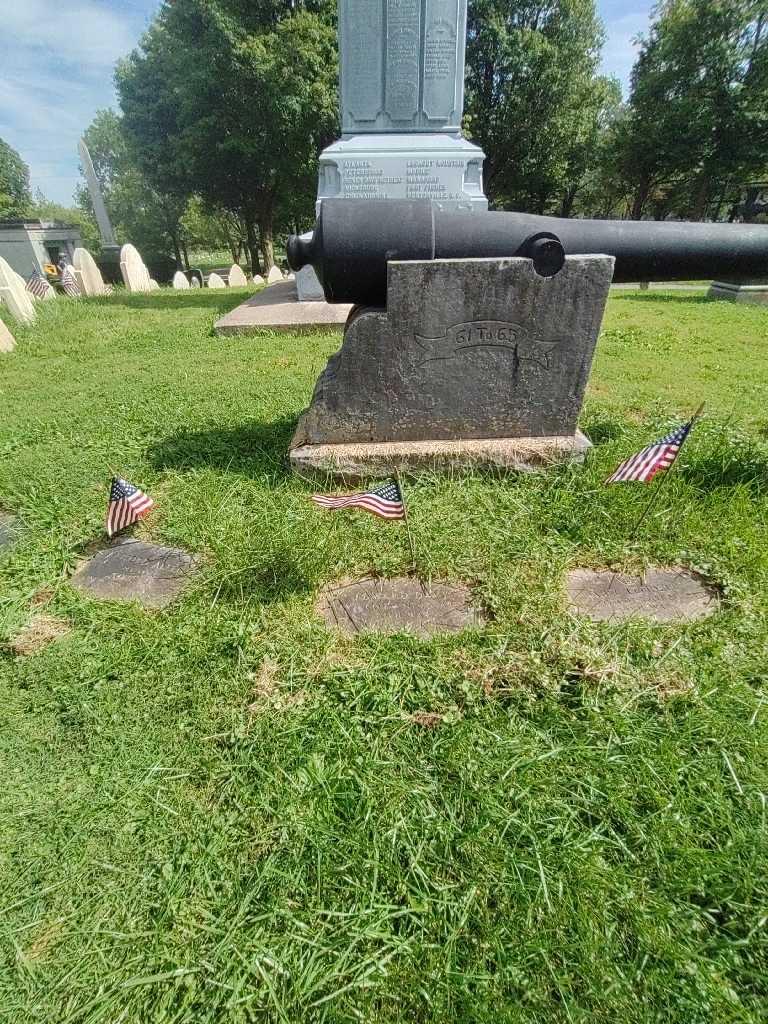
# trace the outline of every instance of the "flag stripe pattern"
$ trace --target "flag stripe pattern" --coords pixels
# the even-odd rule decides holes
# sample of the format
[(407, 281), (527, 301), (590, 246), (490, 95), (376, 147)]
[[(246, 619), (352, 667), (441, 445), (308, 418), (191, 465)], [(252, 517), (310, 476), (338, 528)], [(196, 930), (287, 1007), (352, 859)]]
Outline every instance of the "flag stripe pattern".
[(637, 481), (649, 483), (659, 471), (668, 469), (674, 462), (691, 429), (693, 420), (671, 432), (662, 439), (647, 447), (623, 462), (605, 482), (605, 485), (622, 482)]
[(61, 273), (60, 282), (63, 289), (68, 296), (76, 298), (80, 296), (80, 288), (75, 278), (73, 270), (70, 265), (66, 265), (64, 269)]
[(26, 290), (39, 299), (44, 298), (48, 292), (49, 286), (47, 280), (37, 269), (26, 282)]
[(326, 509), (332, 510), (350, 508), (359, 508), (385, 519), (402, 519), (405, 515), (404, 505), (399, 487), (396, 483), (392, 482), (372, 491), (339, 496), (319, 494), (312, 495), (312, 501)]
[(154, 503), (152, 499), (138, 488), (121, 478), (113, 478), (111, 486), (107, 516), (106, 529), (109, 537), (142, 518), (150, 511)]

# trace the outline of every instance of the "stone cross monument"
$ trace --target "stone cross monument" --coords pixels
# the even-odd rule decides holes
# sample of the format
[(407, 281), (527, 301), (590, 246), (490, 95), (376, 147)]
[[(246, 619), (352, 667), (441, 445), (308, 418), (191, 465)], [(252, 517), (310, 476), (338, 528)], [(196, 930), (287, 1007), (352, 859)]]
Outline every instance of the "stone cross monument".
[[(483, 151), (462, 137), (467, 0), (339, 0), (339, 35), (342, 137), (320, 154), (317, 210), (324, 198), (361, 199), (429, 199), (446, 209), (488, 209), (482, 186)], [(299, 299), (324, 298), (314, 273), (309, 267), (297, 275)]]

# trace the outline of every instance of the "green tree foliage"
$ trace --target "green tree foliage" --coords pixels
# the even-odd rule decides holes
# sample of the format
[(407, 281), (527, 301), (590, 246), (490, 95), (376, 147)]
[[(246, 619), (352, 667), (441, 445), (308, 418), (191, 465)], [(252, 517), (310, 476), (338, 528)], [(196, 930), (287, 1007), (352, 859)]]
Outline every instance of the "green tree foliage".
[(83, 246), (93, 252), (98, 252), (100, 245), (100, 238), (97, 224), (91, 212), (80, 207), (67, 207), (47, 199), (41, 191), (37, 190), (33, 201), (28, 210), (30, 217), (44, 221), (52, 221), (76, 226), (79, 230)]
[(486, 153), (485, 182), (487, 195), (495, 204), (542, 212), (560, 208), (567, 213), (573, 205), (605, 107), (616, 101), (616, 87), (595, 76), (604, 34), (592, 0), (473, 0), (469, 12), (467, 50), (467, 124), (470, 134)]
[(638, 218), (650, 212), (659, 217), (672, 213), (698, 220), (719, 213), (724, 203), (751, 175), (763, 173), (768, 140), (768, 4), (763, 0), (663, 0), (656, 9), (656, 20), (642, 46), (633, 74), (629, 111), (615, 139), (616, 172), (631, 194), (631, 217)]
[(29, 182), (29, 169), (18, 153), (4, 140), (0, 139), (0, 218), (11, 219), (25, 216), (32, 201)]
[[(152, 186), (144, 175), (124, 130), (121, 117), (112, 110), (102, 110), (97, 113), (84, 135), (118, 241), (136, 244), (147, 259), (165, 258), (172, 253), (178, 265), (183, 264), (183, 233), (179, 222), (186, 208), (187, 196), (163, 192)], [(78, 202), (82, 209), (92, 213), (91, 199), (85, 184), (78, 187)]]
[(141, 162), (143, 172), (156, 188), (171, 193), (198, 193), (207, 204), (232, 212), (244, 224), (252, 268), (266, 270), (273, 264), (273, 235), (285, 222), (311, 218), (317, 175), (317, 152), (337, 134), (337, 63), (333, 8), (328, 5), (302, 5), (262, 0), (254, 4), (235, 0), (177, 0), (165, 3), (140, 45), (118, 69), (117, 83), (127, 131)]

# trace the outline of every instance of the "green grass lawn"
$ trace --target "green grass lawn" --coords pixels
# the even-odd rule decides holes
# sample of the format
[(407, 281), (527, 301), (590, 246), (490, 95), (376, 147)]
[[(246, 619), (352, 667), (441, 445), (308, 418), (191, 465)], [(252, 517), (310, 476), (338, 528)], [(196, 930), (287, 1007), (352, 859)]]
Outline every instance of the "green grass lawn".
[[(215, 1022), (463, 1022), (481, 1024), (764, 1022), (768, 1018), (767, 645), (768, 311), (707, 301), (699, 294), (616, 292), (610, 300), (582, 424), (597, 445), (586, 466), (529, 477), (421, 477), (408, 486), (411, 525), (424, 578), (468, 580), (494, 617), (486, 629), (434, 639), (332, 636), (312, 611), (317, 588), (340, 577), (406, 572), (410, 559), (404, 529), (359, 513), (323, 514), (307, 500), (312, 488), (289, 474), (285, 452), (297, 417), (338, 336), (214, 337), (212, 322), (248, 292), (164, 292), (42, 305), (36, 326), (17, 330), (18, 350), (0, 360), (0, 506), (19, 515), (25, 527), (16, 549), (0, 558), (0, 1020), (21, 1024)], [(66, 583), (78, 561), (101, 541), (108, 481), (113, 470), (143, 486), (158, 504), (136, 535), (182, 546), (204, 556), (198, 583), (162, 613), (86, 600)], [(687, 626), (593, 624), (566, 612), (560, 588), (568, 567), (680, 564), (699, 570), (723, 590), (723, 609), (711, 619)], [(639, 538), (628, 538), (650, 492), (637, 485), (604, 489), (600, 483), (619, 461), (706, 400), (708, 409)], [(14, 637), (41, 613), (59, 620), (70, 630), (34, 654), (14, 654)], [(435, 729), (413, 724), (420, 710), (445, 716)]]

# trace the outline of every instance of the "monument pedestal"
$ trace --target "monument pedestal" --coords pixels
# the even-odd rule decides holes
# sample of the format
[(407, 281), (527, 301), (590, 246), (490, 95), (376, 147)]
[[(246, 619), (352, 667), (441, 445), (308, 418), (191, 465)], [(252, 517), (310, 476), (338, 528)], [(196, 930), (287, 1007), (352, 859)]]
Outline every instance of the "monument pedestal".
[(613, 272), (613, 259), (605, 256), (569, 257), (560, 273), (548, 279), (537, 275), (530, 260), (518, 258), (389, 262), (388, 267), (388, 301), (386, 310), (358, 306), (349, 314), (342, 345), (318, 379), (309, 409), (302, 415), (291, 446), (290, 461), (297, 473), (327, 473), (345, 477), (382, 476), (396, 469), (449, 468), (485, 463), (512, 469), (532, 468), (583, 457), (590, 444), (576, 427)]
[(768, 279), (751, 279), (743, 281), (715, 281), (711, 284), (707, 298), (724, 300), (744, 304), (768, 305)]

